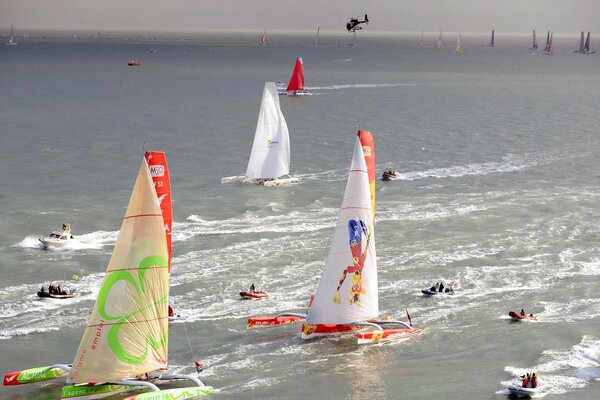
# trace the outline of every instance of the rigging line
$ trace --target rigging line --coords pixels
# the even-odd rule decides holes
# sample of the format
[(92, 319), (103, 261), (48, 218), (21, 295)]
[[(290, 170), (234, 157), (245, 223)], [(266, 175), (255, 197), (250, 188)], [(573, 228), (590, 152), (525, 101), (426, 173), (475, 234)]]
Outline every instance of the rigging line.
[[(189, 336), (187, 328), (185, 321), (183, 324), (186, 337), (189, 349), (192, 356), (192, 361), (196, 361), (196, 357), (193, 350)], [(171, 289), (174, 295), (176, 294), (175, 291), (175, 290), (172, 286)]]

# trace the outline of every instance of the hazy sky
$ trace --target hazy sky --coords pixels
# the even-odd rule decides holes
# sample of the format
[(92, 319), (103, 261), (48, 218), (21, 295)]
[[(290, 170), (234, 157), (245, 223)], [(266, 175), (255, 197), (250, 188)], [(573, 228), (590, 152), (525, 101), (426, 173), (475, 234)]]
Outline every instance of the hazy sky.
[(547, 30), (563, 33), (576, 33), (582, 30), (600, 33), (600, 0), (374, 0), (368, 1), (344, 0), (0, 0), (0, 29), (8, 30), (13, 22), (16, 30), (52, 29), (69, 31), (76, 30), (137, 30), (150, 32), (167, 31), (237, 30), (261, 30), (265, 27), (270, 30), (303, 30), (314, 31), (318, 25), (325, 31), (343, 31), (345, 21), (349, 16), (369, 14), (369, 31), (435, 31), (441, 29), (446, 31), (487, 32), (492, 29), (502, 32), (528, 32), (532, 29)]

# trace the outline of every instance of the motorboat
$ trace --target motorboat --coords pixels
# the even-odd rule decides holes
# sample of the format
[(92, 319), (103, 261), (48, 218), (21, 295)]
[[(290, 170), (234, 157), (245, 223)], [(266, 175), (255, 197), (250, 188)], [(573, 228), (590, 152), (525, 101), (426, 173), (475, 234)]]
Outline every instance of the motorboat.
[(61, 249), (76, 238), (71, 234), (71, 228), (69, 224), (63, 224), (62, 230), (52, 231), (47, 237), (43, 238), (39, 238), (39, 240), (42, 244), (45, 249), (55, 248), (56, 249)]

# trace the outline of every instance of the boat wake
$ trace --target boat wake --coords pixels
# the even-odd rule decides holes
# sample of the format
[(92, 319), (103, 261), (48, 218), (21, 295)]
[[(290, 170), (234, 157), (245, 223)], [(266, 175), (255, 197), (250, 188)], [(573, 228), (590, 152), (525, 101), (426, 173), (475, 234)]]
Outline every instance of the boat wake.
[(544, 388), (542, 395), (553, 394), (563, 394), (576, 389), (580, 389), (585, 387), (595, 380), (600, 380), (600, 340), (590, 336), (583, 336), (582, 341), (569, 349), (547, 350), (543, 352), (542, 359), (547, 361), (536, 366), (524, 368), (519, 368), (511, 366), (505, 367), (505, 371), (512, 375), (515, 380), (500, 382), (506, 385), (514, 384), (525, 371), (533, 370), (538, 375), (540, 382), (540, 387)]
[(333, 90), (354, 89), (374, 88), (387, 87), (412, 86), (419, 86), (418, 84), (410, 83), (401, 83), (379, 84), (365, 83), (363, 84), (353, 84), (339, 85), (323, 86), (307, 87), (305, 88), (311, 91), (316, 90)]

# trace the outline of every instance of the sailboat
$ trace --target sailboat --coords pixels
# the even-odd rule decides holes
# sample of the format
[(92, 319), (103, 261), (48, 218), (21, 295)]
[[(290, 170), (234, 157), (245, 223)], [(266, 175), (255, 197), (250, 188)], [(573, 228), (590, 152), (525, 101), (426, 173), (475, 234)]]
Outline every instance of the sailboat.
[(294, 67), (289, 81), (287, 87), (283, 86), (286, 84), (282, 83), (279, 86), (279, 94), (283, 95), (294, 96), (301, 96), (312, 95), (304, 86), (304, 78), (303, 61), (302, 57), (297, 57), (295, 63)]
[(496, 31), (492, 30), (491, 35), (490, 42), (488, 47), (495, 47), (495, 32)]
[(221, 183), (250, 183), (261, 184), (265, 186), (275, 186), (299, 183), (299, 178), (289, 176), (290, 160), (290, 143), (288, 127), (281, 111), (276, 87), (274, 82), (266, 82), (264, 88), (254, 139), (253, 145), (245, 175), (233, 176), (222, 178)]
[(319, 45), (319, 39), (320, 27), (318, 27), (314, 42), (314, 45), (318, 47)]
[(419, 45), (420, 48), (424, 48), (424, 42), (423, 44), (424, 37), (424, 33), (422, 29), (421, 31), (421, 37)]
[(262, 34), (259, 39), (259, 44), (262, 46), (266, 46), (268, 42), (267, 40), (266, 31), (266, 26)]
[(591, 50), (590, 47), (591, 43), (590, 45), (591, 38), (590, 40), (590, 32), (588, 31), (584, 47), (583, 52), (583, 54), (594, 54), (595, 52), (595, 50)]
[(584, 53), (584, 33), (585, 32), (581, 31), (579, 45), (578, 49), (577, 49), (572, 52), (577, 53)]
[(545, 54), (550, 55), (554, 54), (553, 53), (553, 34), (550, 32), (549, 32), (547, 40), (547, 44), (545, 50)]
[(533, 30), (532, 39), (532, 46), (528, 49), (533, 50), (537, 50), (538, 48), (536, 37), (536, 32), (537, 31)]
[(440, 29), (440, 33), (437, 41), (435, 45), (434, 46), (435, 48), (439, 48), (444, 47), (443, 43), (442, 38), (443, 31), (441, 30)]
[[(139, 400), (186, 399), (212, 392), (213, 388), (205, 386), (197, 377), (164, 373), (168, 360), (168, 337), (167, 306), (169, 286), (169, 254), (165, 224), (148, 164), (144, 158), (140, 167), (126, 213), (99, 293), (74, 360), (71, 365), (59, 364), (20, 371), (5, 375), (4, 384), (22, 384), (58, 378), (66, 375), (69, 384), (62, 388), (61, 398), (98, 398), (133, 389), (150, 389), (150, 392), (129, 396), (128, 400)], [(152, 383), (154, 379), (162, 381), (185, 379), (192, 381), (196, 386), (162, 390)], [(25, 378), (21, 382), (19, 375)]]
[(5, 43), (5, 45), (12, 46), (17, 45), (17, 43), (15, 39), (14, 40), (14, 35), (13, 24), (11, 24), (11, 29), (9, 41)]
[[(405, 339), (422, 331), (405, 322), (385, 319), (377, 319), (379, 312), (377, 270), (374, 229), (375, 182), (374, 153), (373, 137), (370, 132), (359, 131), (355, 144), (351, 165), (339, 216), (334, 233), (325, 267), (307, 314), (295, 313), (283, 313), (275, 316), (255, 317), (248, 320), (247, 328), (272, 326), (304, 321), (301, 332), (302, 339), (310, 339), (318, 337), (346, 334), (358, 332), (358, 344), (376, 343), (396, 339)], [(400, 326), (400, 328), (383, 328), (383, 326)]]
[(550, 38), (551, 34), (549, 30), (547, 34), (546, 42), (544, 50), (546, 52), (548, 51), (551, 39)]
[(461, 35), (462, 37), (461, 32), (459, 32), (457, 40), (457, 44), (455, 48), (456, 55), (457, 54), (461, 54), (462, 52), (461, 42), (462, 40)]

